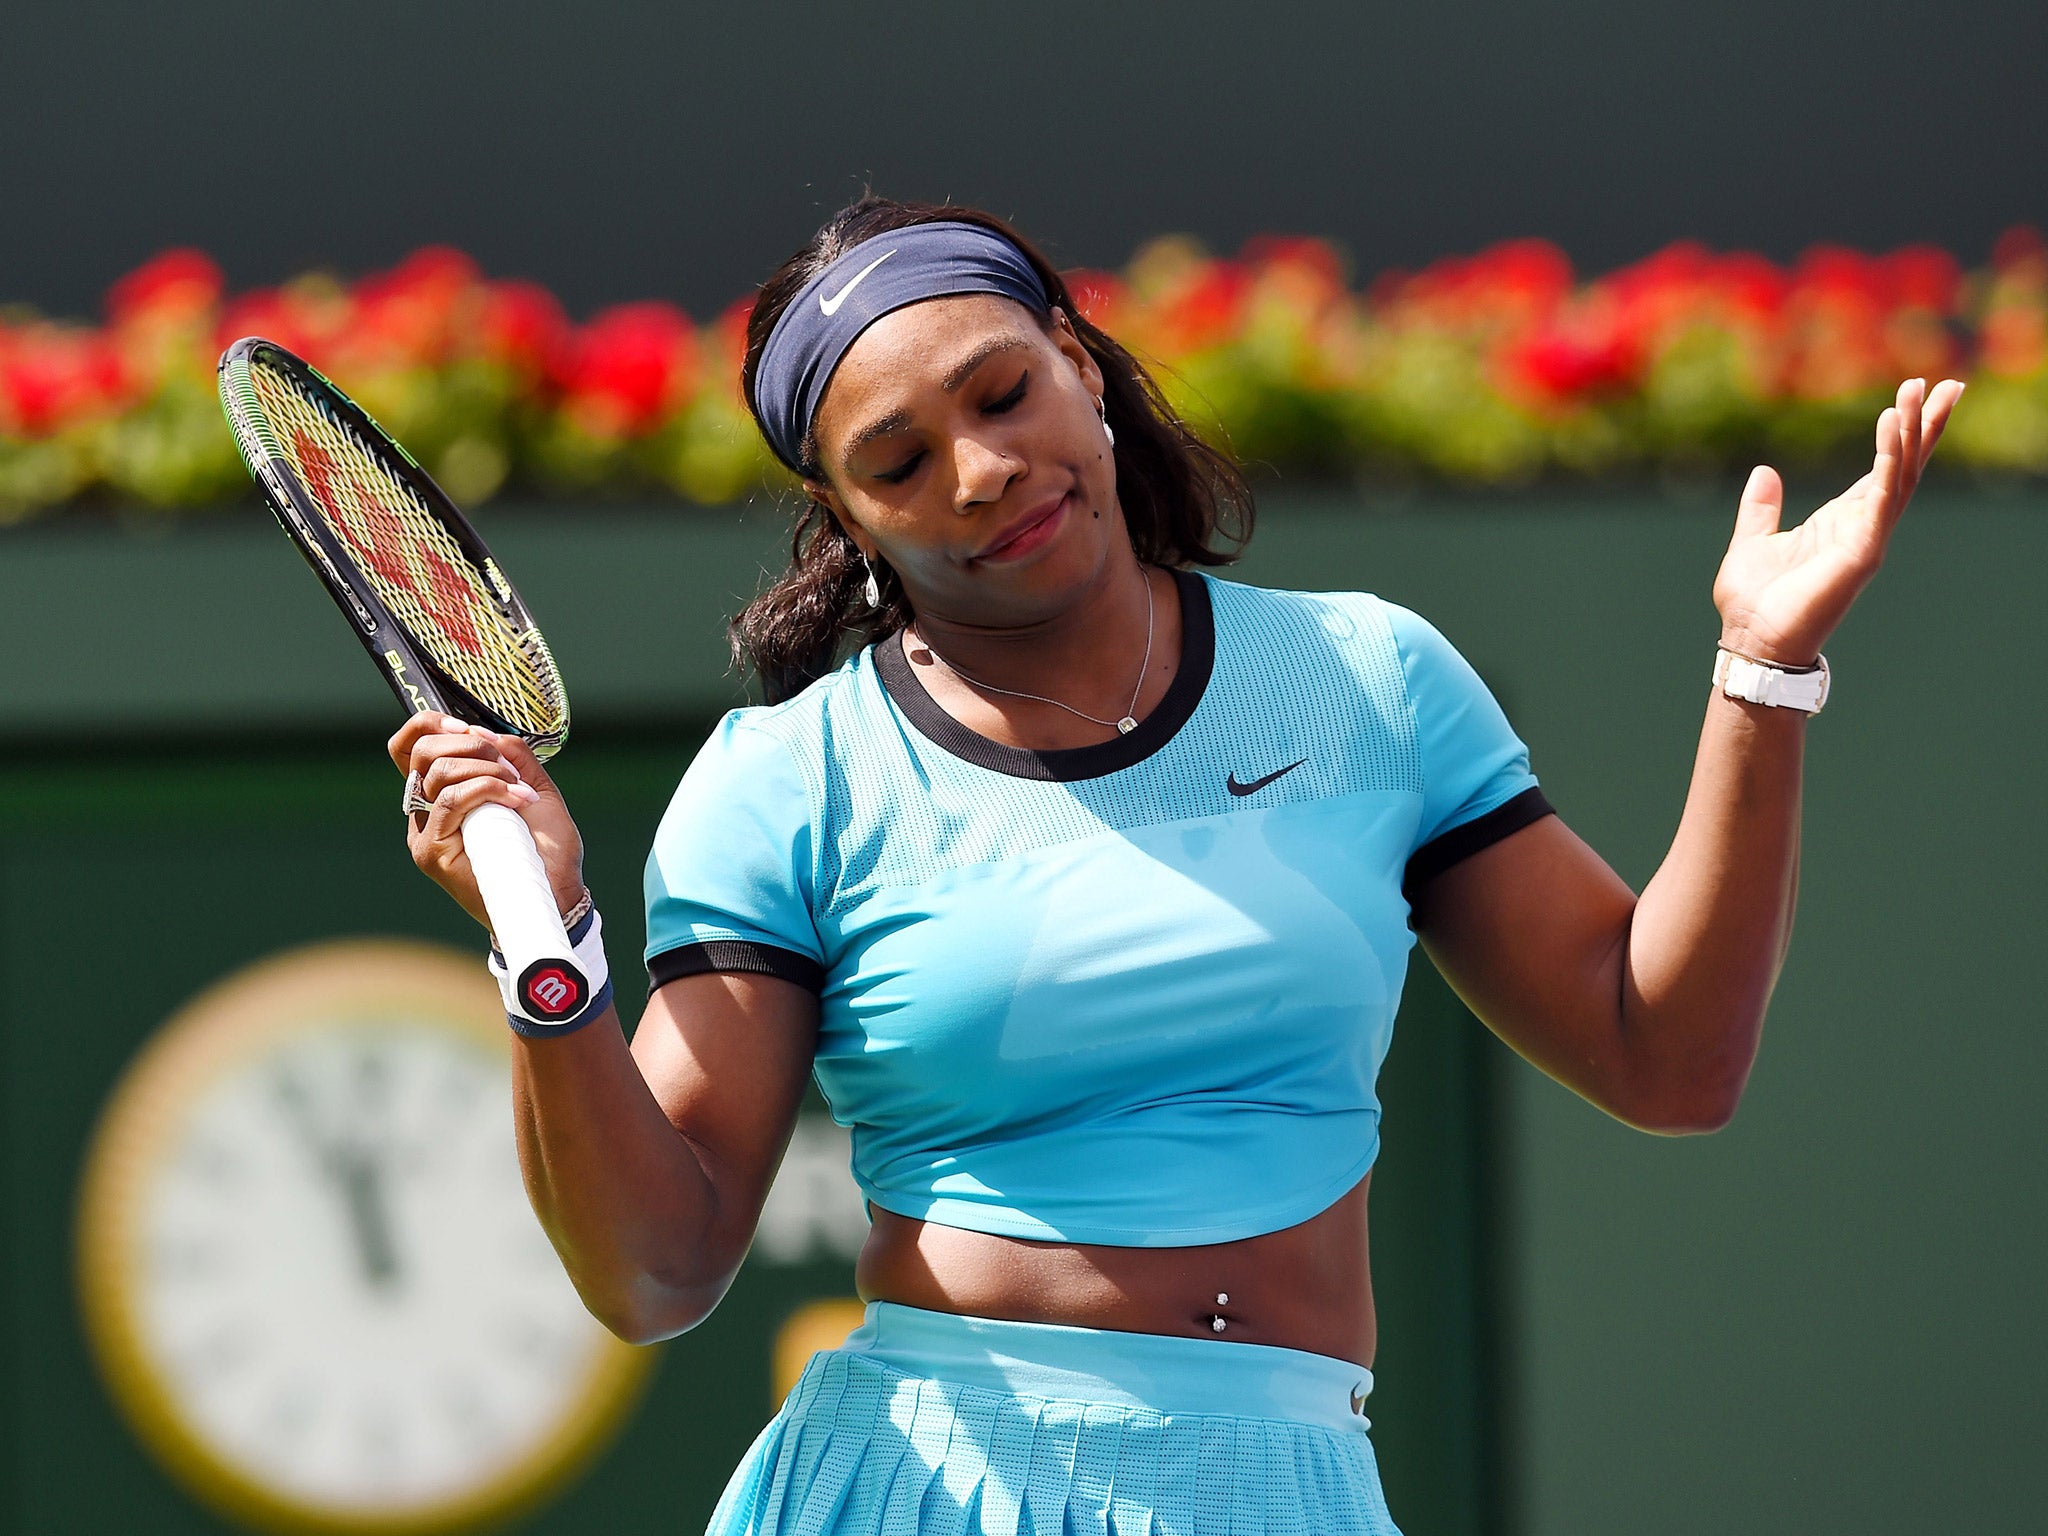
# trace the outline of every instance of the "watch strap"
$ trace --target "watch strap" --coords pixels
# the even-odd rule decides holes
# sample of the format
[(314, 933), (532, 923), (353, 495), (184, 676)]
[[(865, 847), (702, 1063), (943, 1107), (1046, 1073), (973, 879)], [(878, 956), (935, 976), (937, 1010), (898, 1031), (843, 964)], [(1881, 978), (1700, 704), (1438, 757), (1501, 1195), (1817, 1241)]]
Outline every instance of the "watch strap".
[(1832, 676), (1824, 654), (1809, 668), (1788, 668), (1746, 657), (1725, 648), (1717, 650), (1712, 682), (1730, 697), (1766, 706), (1796, 709), (1810, 714), (1819, 712), (1827, 700)]

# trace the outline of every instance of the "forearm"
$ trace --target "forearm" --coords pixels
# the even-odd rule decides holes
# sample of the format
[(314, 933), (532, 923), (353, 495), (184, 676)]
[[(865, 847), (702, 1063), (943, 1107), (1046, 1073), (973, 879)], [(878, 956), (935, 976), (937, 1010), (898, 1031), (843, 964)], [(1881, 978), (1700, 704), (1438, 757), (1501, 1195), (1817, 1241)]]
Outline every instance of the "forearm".
[(1733, 1114), (1755, 1056), (1766, 1005), (1788, 948), (1796, 896), (1805, 712), (1735, 701), (1716, 689), (1711, 692), (1683, 815), (1669, 852), (1638, 900), (1618, 949), (1615, 970), (1626, 1101), (1639, 1107), (1632, 1120), (1671, 1130), (1713, 1129)]
[(638, 1343), (679, 1332), (707, 1315), (731, 1279), (730, 1273), (714, 1273), (716, 1192), (695, 1148), (668, 1120), (626, 1044), (615, 1010), (559, 1040), (514, 1037), (514, 1122), (522, 1170), (533, 1207), (588, 1307), (615, 1332)]

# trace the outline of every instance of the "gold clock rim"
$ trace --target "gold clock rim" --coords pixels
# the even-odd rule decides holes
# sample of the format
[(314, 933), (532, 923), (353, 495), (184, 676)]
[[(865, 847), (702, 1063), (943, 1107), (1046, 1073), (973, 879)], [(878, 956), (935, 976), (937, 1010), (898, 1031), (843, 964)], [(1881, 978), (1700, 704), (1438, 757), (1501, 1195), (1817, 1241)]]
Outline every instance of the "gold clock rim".
[(340, 1510), (281, 1493), (221, 1457), (187, 1423), (151, 1358), (129, 1295), (136, 1274), (135, 1219), (150, 1147), (160, 1145), (190, 1091), (229, 1066), (296, 1035), (312, 1020), (303, 1001), (315, 987), (344, 995), (366, 1011), (387, 1002), (426, 1011), (435, 1024), (509, 1057), (510, 1048), (499, 1002), (475, 957), (442, 945), (395, 937), (320, 941), (274, 954), (232, 973), (190, 999), (158, 1027), (118, 1080), (103, 1106), (89, 1141), (76, 1204), (76, 1283), (86, 1339), (110, 1394), (144, 1444), (175, 1480), (218, 1510), (273, 1530), (316, 1536), (437, 1536), (531, 1509), (566, 1484), (606, 1446), (644, 1393), (657, 1353), (608, 1336), (558, 1426), (510, 1468), (458, 1494), (391, 1511)]

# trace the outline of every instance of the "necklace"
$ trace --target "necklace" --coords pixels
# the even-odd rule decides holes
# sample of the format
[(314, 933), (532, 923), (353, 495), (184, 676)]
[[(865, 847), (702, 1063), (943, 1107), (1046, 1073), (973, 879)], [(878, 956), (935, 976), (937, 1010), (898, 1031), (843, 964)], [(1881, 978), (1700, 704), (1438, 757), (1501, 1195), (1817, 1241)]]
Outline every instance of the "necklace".
[(1050, 704), (1098, 725), (1113, 726), (1121, 734), (1129, 734), (1138, 724), (1134, 713), (1147, 675), (1153, 638), (1154, 602), (1151, 580), (1146, 575), (1145, 585), (1147, 596), (1147, 630), (1145, 648), (1136, 686), (1123, 717), (1113, 721), (1099, 718), (1052, 698), (986, 683), (967, 673), (942, 655), (922, 635), (917, 635), (918, 641), (959, 678), (977, 689)]

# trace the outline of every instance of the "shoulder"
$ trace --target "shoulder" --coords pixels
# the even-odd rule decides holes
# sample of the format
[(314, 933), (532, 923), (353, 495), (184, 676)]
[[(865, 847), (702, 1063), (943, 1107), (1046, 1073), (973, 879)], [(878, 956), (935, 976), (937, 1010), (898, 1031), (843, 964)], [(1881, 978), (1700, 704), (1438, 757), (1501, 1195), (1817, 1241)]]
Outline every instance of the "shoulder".
[(1260, 587), (1206, 575), (1220, 643), (1227, 639), (1265, 653), (1281, 664), (1334, 663), (1362, 681), (1399, 684), (1403, 656), (1412, 649), (1415, 629), (1424, 624), (1415, 614), (1369, 591), (1308, 591)]
[(1394, 606), (1368, 591), (1307, 591), (1259, 586), (1204, 572), (1201, 577), (1209, 593), (1217, 624), (1248, 631), (1284, 631), (1307, 626), (1337, 640), (1376, 641), (1386, 637), (1386, 615)]
[(862, 695), (877, 692), (871, 652), (866, 649), (789, 699), (774, 704), (737, 707), (723, 716), (703, 743), (690, 772), (725, 764), (738, 771), (772, 771), (791, 766), (808, 778), (814, 776), (827, 743), (846, 735), (860, 716), (873, 713), (874, 701)]

